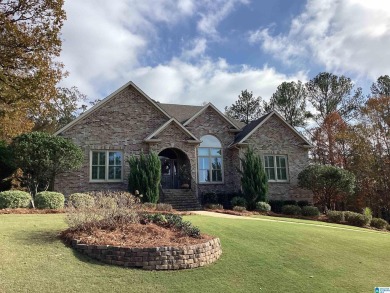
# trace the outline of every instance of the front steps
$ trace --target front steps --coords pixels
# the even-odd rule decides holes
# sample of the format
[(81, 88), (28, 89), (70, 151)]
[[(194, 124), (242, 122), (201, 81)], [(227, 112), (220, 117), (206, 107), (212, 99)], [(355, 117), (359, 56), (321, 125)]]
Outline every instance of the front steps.
[(160, 194), (160, 197), (164, 203), (166, 203), (171, 204), (173, 208), (179, 211), (183, 211), (200, 210), (202, 209), (197, 199), (194, 195), (191, 189), (163, 189), (163, 194)]

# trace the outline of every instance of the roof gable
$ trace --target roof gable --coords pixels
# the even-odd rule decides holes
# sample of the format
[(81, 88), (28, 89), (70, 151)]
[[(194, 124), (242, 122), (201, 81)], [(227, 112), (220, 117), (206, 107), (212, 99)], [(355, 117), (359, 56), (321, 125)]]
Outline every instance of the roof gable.
[(185, 105), (175, 104), (171, 104), (157, 103), (161, 108), (167, 112), (170, 116), (175, 118), (178, 122), (183, 123), (184, 123), (189, 119), (192, 117), (204, 107), (202, 106)]
[(201, 141), (199, 140), (188, 130), (180, 123), (174, 118), (172, 118), (169, 120), (161, 126), (155, 131), (146, 138), (145, 139), (144, 141), (147, 142), (152, 142), (156, 139), (153, 138), (165, 130), (169, 125), (173, 124), (177, 126), (181, 131), (193, 139), (191, 141), (196, 143), (200, 143)]
[(271, 117), (275, 115), (276, 116), (295, 134), (309, 147), (312, 147), (312, 144), (301, 134), (293, 127), (285, 121), (285, 119), (277, 112), (275, 111), (271, 111), (273, 112), (268, 113), (246, 125), (241, 132), (236, 135), (234, 142), (232, 145), (245, 143), (245, 141)]
[(187, 126), (189, 124), (208, 109), (209, 107), (213, 109), (216, 112), (229, 124), (235, 129), (240, 129), (240, 127), (235, 124), (229, 119), (211, 103), (208, 103), (183, 124), (185, 126)]
[(55, 133), (54, 135), (58, 135), (63, 132), (70, 128), (77, 123), (82, 120), (89, 116), (96, 111), (101, 108), (114, 98), (116, 95), (125, 89), (130, 86), (140, 93), (142, 97), (143, 97), (159, 111), (168, 118), (172, 117), (164, 110), (154, 101), (138, 87), (131, 81), (130, 81), (115, 91), (98, 103), (89, 109), (84, 113), (80, 115), (75, 119), (56, 132)]

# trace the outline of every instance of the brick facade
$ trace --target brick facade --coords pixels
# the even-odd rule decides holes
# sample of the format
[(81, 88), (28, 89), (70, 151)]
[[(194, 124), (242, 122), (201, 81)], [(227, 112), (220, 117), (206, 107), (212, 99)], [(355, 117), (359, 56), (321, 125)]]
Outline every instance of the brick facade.
[[(240, 166), (240, 155), (244, 149), (239, 144), (233, 145), (238, 131), (234, 125), (222, 117), (220, 113), (211, 106), (205, 106), (202, 112), (198, 115), (185, 126), (189, 133), (176, 121), (170, 121), (171, 117), (167, 112), (163, 112), (155, 103), (144, 95), (134, 84), (130, 83), (119, 91), (97, 105), (95, 109), (63, 129), (58, 135), (70, 138), (84, 150), (84, 165), (80, 170), (66, 173), (56, 177), (55, 190), (67, 195), (77, 192), (97, 191), (109, 189), (114, 190), (127, 190), (127, 180), (129, 173), (129, 167), (126, 160), (130, 155), (150, 152), (152, 150), (158, 153), (168, 148), (179, 150), (183, 153), (190, 164), (193, 181), (191, 187), (195, 195), (209, 192), (226, 193), (236, 192), (240, 190), (240, 176), (237, 170)], [(270, 199), (311, 199), (311, 194), (306, 191), (297, 188), (297, 175), (308, 163), (308, 148), (303, 146), (303, 140), (276, 115), (272, 115), (254, 132), (244, 142), (253, 145), (259, 154), (282, 154), (288, 157), (288, 182), (282, 183), (270, 183)], [(197, 140), (206, 135), (213, 135), (222, 143), (223, 169), (223, 182), (216, 184), (209, 183), (205, 184), (198, 184)], [(90, 182), (90, 154), (92, 150), (114, 150), (123, 152), (123, 181), (114, 183), (101, 182)], [(149, 141), (144, 140), (156, 131), (156, 135)], [(165, 129), (159, 128), (167, 122)]]

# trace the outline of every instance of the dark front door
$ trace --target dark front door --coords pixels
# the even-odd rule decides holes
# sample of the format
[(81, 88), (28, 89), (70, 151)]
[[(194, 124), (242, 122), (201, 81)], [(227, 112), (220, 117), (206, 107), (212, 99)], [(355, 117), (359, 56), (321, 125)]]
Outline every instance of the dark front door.
[(178, 170), (177, 161), (176, 159), (162, 158), (161, 159), (161, 169), (162, 167), (161, 174), (161, 184), (163, 189), (174, 189), (178, 188)]

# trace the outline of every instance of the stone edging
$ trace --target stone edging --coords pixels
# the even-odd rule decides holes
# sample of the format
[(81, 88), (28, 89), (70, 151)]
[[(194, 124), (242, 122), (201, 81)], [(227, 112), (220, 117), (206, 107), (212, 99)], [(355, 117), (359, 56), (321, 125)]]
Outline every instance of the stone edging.
[(120, 266), (141, 268), (147, 270), (168, 270), (187, 269), (199, 267), (215, 262), (222, 254), (221, 244), (219, 238), (214, 238), (204, 243), (187, 246), (174, 247), (170, 246), (147, 248), (130, 248), (105, 245), (91, 245), (83, 244), (78, 240), (72, 240), (72, 247), (78, 251), (102, 262)]

